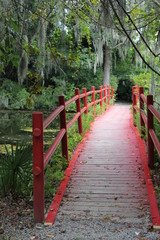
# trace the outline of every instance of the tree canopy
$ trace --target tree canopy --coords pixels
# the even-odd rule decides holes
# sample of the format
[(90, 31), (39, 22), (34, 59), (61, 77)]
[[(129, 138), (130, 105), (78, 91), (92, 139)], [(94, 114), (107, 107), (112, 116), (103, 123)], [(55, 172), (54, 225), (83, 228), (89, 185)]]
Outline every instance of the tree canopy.
[[(159, 17), (160, 5), (157, 0), (148, 1), (136, 0), (80, 0), (76, 1), (66, 0), (65, 1), (51, 0), (40, 1), (24, 0), (19, 1), (15, 0), (0, 0), (0, 27), (1, 31), (0, 42), (0, 54), (1, 58), (0, 65), (0, 72), (1, 84), (5, 78), (24, 86), (31, 87), (31, 91), (38, 93), (40, 86), (56, 85), (60, 82), (69, 82), (74, 84), (78, 84), (77, 76), (88, 69), (91, 75), (95, 76), (97, 71), (102, 70), (103, 74), (103, 84), (108, 85), (112, 76), (117, 76), (118, 68), (120, 69), (124, 62), (129, 64), (125, 74), (130, 71), (130, 76), (146, 72), (151, 72), (150, 84), (150, 90), (154, 92), (160, 73), (159, 69), (160, 43)], [(133, 65), (134, 72), (129, 70), (129, 65)]]

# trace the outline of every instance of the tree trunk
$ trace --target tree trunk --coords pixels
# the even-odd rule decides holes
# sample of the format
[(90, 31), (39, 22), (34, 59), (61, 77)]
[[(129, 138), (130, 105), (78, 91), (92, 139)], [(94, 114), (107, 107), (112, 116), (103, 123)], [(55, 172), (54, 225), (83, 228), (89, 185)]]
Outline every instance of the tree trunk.
[(105, 45), (105, 56), (104, 67), (103, 80), (103, 84), (106, 86), (110, 84), (110, 63), (111, 65), (110, 60), (110, 54), (109, 49), (107, 45), (107, 42)]

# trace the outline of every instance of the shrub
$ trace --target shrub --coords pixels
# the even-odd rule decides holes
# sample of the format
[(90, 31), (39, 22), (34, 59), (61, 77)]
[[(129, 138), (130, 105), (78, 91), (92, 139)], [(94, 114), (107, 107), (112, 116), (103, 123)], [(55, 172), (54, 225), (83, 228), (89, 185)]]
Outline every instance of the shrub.
[(13, 144), (11, 144), (11, 148), (10, 149), (6, 147), (6, 155), (1, 155), (0, 158), (0, 174), (1, 176), (0, 181), (0, 185), (2, 190), (4, 194), (6, 194), (10, 192), (14, 195), (29, 195), (32, 188), (32, 146), (29, 144), (21, 143), (20, 145), (17, 141), (15, 148)]

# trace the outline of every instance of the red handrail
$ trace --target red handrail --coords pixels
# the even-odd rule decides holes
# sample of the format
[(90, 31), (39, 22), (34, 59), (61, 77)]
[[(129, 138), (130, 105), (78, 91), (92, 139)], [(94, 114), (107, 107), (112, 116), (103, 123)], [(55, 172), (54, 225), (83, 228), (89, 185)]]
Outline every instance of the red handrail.
[[(33, 183), (34, 205), (34, 222), (43, 222), (44, 218), (44, 170), (51, 158), (60, 142), (61, 142), (62, 146), (62, 156), (68, 160), (68, 147), (67, 130), (74, 124), (77, 119), (78, 121), (78, 125), (79, 133), (81, 134), (83, 133), (82, 118), (83, 113), (88, 114), (88, 108), (92, 106), (94, 107), (94, 117), (95, 115), (95, 104), (100, 102), (100, 106), (103, 107), (103, 101), (105, 102), (106, 108), (110, 105), (110, 98), (113, 103), (113, 87), (107, 86), (107, 95), (106, 92), (106, 86), (102, 87), (101, 85), (99, 89), (95, 91), (94, 85), (92, 87), (92, 91), (86, 92), (86, 88), (83, 88), (83, 93), (79, 95), (79, 90), (77, 87), (75, 90), (75, 96), (65, 102), (64, 96), (59, 96), (59, 107), (52, 112), (44, 121), (42, 112), (33, 112), (32, 116), (33, 122)], [(43, 151), (43, 130), (60, 114), (60, 131), (54, 141), (44, 155)], [(66, 107), (70, 106), (71, 103), (76, 103), (76, 108), (77, 112), (76, 114), (69, 123), (66, 123)], [(87, 96), (92, 95), (92, 102), (87, 105)], [(99, 92), (99, 99), (95, 100), (95, 94)], [(80, 101), (81, 97), (83, 100), (83, 107), (81, 110), (81, 105)]]
[[(152, 170), (154, 167), (154, 149), (155, 147), (157, 151), (159, 156), (160, 156), (160, 144), (159, 139), (158, 139), (154, 130), (154, 124), (153, 117), (155, 117), (160, 123), (160, 112), (158, 112), (156, 108), (153, 105), (153, 95), (149, 94), (146, 99), (144, 94), (144, 90), (143, 87), (134, 86), (132, 89), (133, 107), (133, 118), (137, 111), (140, 115), (140, 120), (141, 134), (144, 134), (144, 127), (148, 128), (147, 129), (147, 136), (148, 156), (148, 165)], [(144, 110), (144, 106), (146, 105), (147, 109), (147, 117)], [(139, 107), (137, 106), (138, 102), (138, 98), (139, 100)]]

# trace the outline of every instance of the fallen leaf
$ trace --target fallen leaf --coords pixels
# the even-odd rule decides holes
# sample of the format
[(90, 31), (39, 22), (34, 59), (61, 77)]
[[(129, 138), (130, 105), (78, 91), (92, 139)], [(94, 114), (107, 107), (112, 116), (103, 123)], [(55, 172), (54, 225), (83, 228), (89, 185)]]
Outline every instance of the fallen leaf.
[(136, 226), (136, 228), (140, 229), (144, 228), (141, 226)]
[(148, 231), (153, 231), (153, 226), (152, 225), (148, 225), (147, 228)]
[(42, 229), (42, 227), (38, 226), (36, 226), (36, 229)]
[(104, 215), (103, 218), (104, 220), (111, 219), (111, 215)]
[(132, 227), (132, 224), (127, 224), (127, 227), (130, 228)]
[(50, 234), (47, 234), (46, 237), (49, 238), (54, 238), (54, 235)]
[(30, 240), (33, 240), (38, 239), (38, 236), (32, 236), (31, 235)]
[(73, 197), (76, 199), (80, 197), (77, 195)]

